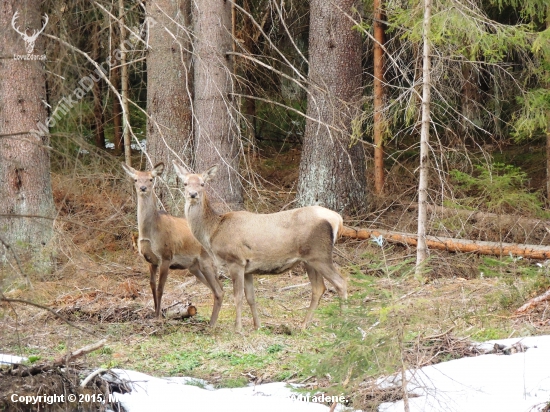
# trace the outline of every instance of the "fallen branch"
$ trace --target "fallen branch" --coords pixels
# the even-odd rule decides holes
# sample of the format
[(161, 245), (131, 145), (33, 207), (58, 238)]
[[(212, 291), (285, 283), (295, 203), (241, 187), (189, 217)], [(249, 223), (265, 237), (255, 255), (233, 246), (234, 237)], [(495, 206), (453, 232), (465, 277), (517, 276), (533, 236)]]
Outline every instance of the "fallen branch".
[(519, 314), (525, 312), (540, 303), (546, 300), (550, 300), (550, 289), (543, 293), (543, 294), (531, 299), (519, 308), (516, 310), (516, 314)]
[(30, 301), (19, 299), (6, 298), (3, 294), (0, 293), (0, 302), (3, 301), (9, 303), (19, 303), (36, 307), (47, 311), (67, 324), (72, 327), (93, 336), (96, 336), (96, 334), (74, 324), (68, 320), (64, 317), (60, 315), (53, 310), (47, 307)]
[(307, 286), (311, 284), (310, 282), (307, 282), (305, 283), (294, 285), (287, 286), (279, 289), (279, 293), (280, 292), (293, 289)]
[(107, 341), (106, 339), (102, 339), (97, 342), (83, 347), (73, 352), (69, 352), (68, 354), (58, 358), (54, 362), (54, 366), (61, 366), (69, 362), (78, 357), (83, 356), (100, 348), (104, 346)]
[[(501, 256), (506, 255), (521, 256), (525, 258), (536, 259), (550, 259), (550, 246), (497, 242), (479, 241), (431, 236), (426, 236), (426, 241), (428, 248), (448, 251), (453, 252), (472, 253)], [(417, 246), (417, 235), (408, 233), (394, 232), (378, 229), (356, 229), (345, 227), (341, 233), (342, 237), (365, 239), (381, 236), (388, 242), (406, 244), (412, 246)]]
[(32, 368), (24, 369), (20, 368), (21, 365), (15, 365), (11, 370), (11, 375), (28, 376), (33, 376), (52, 369), (63, 366), (74, 360), (75, 358), (83, 356), (104, 346), (107, 341), (106, 339), (101, 339), (100, 341), (83, 347), (73, 352), (71, 352), (58, 358), (51, 363), (48, 363), (31, 367)]

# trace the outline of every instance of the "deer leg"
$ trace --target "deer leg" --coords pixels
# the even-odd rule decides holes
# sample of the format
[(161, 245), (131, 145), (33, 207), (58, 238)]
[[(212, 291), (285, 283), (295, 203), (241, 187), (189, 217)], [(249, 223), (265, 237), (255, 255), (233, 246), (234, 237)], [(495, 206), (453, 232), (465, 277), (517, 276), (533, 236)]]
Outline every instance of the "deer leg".
[(156, 284), (156, 274), (158, 267), (158, 266), (153, 264), (149, 264), (150, 274), (150, 285), (152, 292), (154, 304), (155, 313), (157, 312), (158, 302), (157, 303)]
[(170, 263), (169, 261), (162, 261), (161, 266), (160, 264), (159, 283), (157, 289), (157, 303), (158, 305), (156, 309), (156, 314), (157, 318), (161, 318), (161, 304), (164, 288), (168, 275)]
[(238, 334), (242, 332), (242, 305), (244, 290), (244, 267), (236, 265), (231, 265), (228, 269), (233, 282), (234, 300), (235, 300), (236, 312), (235, 330)]
[(212, 328), (216, 323), (222, 305), (224, 293), (223, 289), (217, 278), (216, 273), (212, 265), (204, 264), (199, 263), (198, 267), (194, 265), (189, 269), (194, 275), (212, 291), (214, 300), (212, 312), (209, 324)]
[(323, 278), (313, 267), (308, 264), (305, 264), (306, 269), (312, 288), (311, 302), (308, 311), (304, 320), (302, 324), (302, 329), (305, 329), (311, 320), (313, 316), (314, 310), (318, 307), (320, 300), (326, 289)]
[(254, 323), (254, 329), (260, 329), (261, 325), (255, 300), (255, 295), (253, 281), (253, 274), (244, 274), (244, 290), (246, 297), (248, 303), (251, 309), (252, 314)]
[(339, 295), (341, 299), (341, 308), (347, 297), (347, 282), (338, 272), (331, 261), (326, 262), (318, 262), (310, 263), (315, 269), (319, 273), (333, 285)]

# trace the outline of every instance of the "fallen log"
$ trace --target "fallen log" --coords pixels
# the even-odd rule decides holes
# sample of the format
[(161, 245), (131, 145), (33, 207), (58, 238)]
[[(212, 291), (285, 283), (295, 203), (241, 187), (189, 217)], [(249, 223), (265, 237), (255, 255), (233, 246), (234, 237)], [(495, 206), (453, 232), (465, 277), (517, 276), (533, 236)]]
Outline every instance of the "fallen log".
[(550, 300), (550, 289), (544, 293), (543, 294), (531, 299), (519, 308), (516, 310), (516, 314), (519, 314), (525, 312), (530, 309), (542, 302), (546, 300)]
[[(426, 236), (426, 241), (428, 248), (452, 252), (473, 253), (499, 256), (510, 255), (533, 259), (550, 259), (550, 246), (533, 245), (512, 243), (480, 241), (431, 236)], [(368, 239), (381, 236), (388, 242), (395, 243), (400, 243), (412, 246), (417, 246), (417, 235), (408, 233), (394, 232), (378, 229), (356, 229), (345, 227), (340, 234), (344, 237), (362, 239)]]
[(167, 319), (183, 319), (192, 317), (196, 315), (197, 311), (196, 307), (193, 305), (189, 305), (185, 306), (182, 302), (178, 302), (163, 310), (163, 313)]

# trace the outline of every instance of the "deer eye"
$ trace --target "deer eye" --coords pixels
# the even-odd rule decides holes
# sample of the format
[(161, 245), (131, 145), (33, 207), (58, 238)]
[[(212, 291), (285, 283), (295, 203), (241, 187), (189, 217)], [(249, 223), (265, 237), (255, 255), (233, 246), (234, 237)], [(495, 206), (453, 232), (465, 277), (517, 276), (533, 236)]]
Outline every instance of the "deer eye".
[(134, 179), (134, 182), (137, 182), (137, 179)]
[(206, 183), (201, 183), (201, 187), (202, 185), (204, 188), (205, 184)]
[(153, 182), (153, 179), (151, 177), (150, 182)]
[(189, 185), (185, 182), (185, 183), (182, 184), (185, 186)]

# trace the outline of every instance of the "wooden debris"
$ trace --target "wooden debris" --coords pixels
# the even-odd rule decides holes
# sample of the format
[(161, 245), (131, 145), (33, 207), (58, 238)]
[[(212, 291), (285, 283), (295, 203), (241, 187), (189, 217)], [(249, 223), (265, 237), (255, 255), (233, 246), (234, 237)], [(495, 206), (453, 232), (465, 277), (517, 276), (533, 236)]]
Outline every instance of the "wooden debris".
[(197, 311), (196, 307), (194, 305), (190, 304), (185, 305), (181, 302), (177, 302), (164, 310), (163, 311), (166, 318), (171, 319), (183, 319), (192, 317), (196, 315)]
[(547, 300), (550, 300), (550, 289), (543, 293), (543, 294), (531, 299), (519, 308), (516, 310), (516, 314), (520, 314), (532, 309), (533, 308), (540, 303)]
[[(430, 236), (426, 236), (426, 243), (429, 248), (452, 252), (473, 253), (488, 255), (504, 256), (508, 255), (519, 256), (532, 259), (550, 259), (550, 246), (546, 246), (499, 242), (477, 241), (472, 240)], [(412, 246), (417, 246), (417, 235), (415, 234), (388, 231), (379, 229), (356, 229), (344, 227), (340, 235), (344, 237), (363, 239), (368, 239), (381, 236), (387, 242), (406, 244)]]

